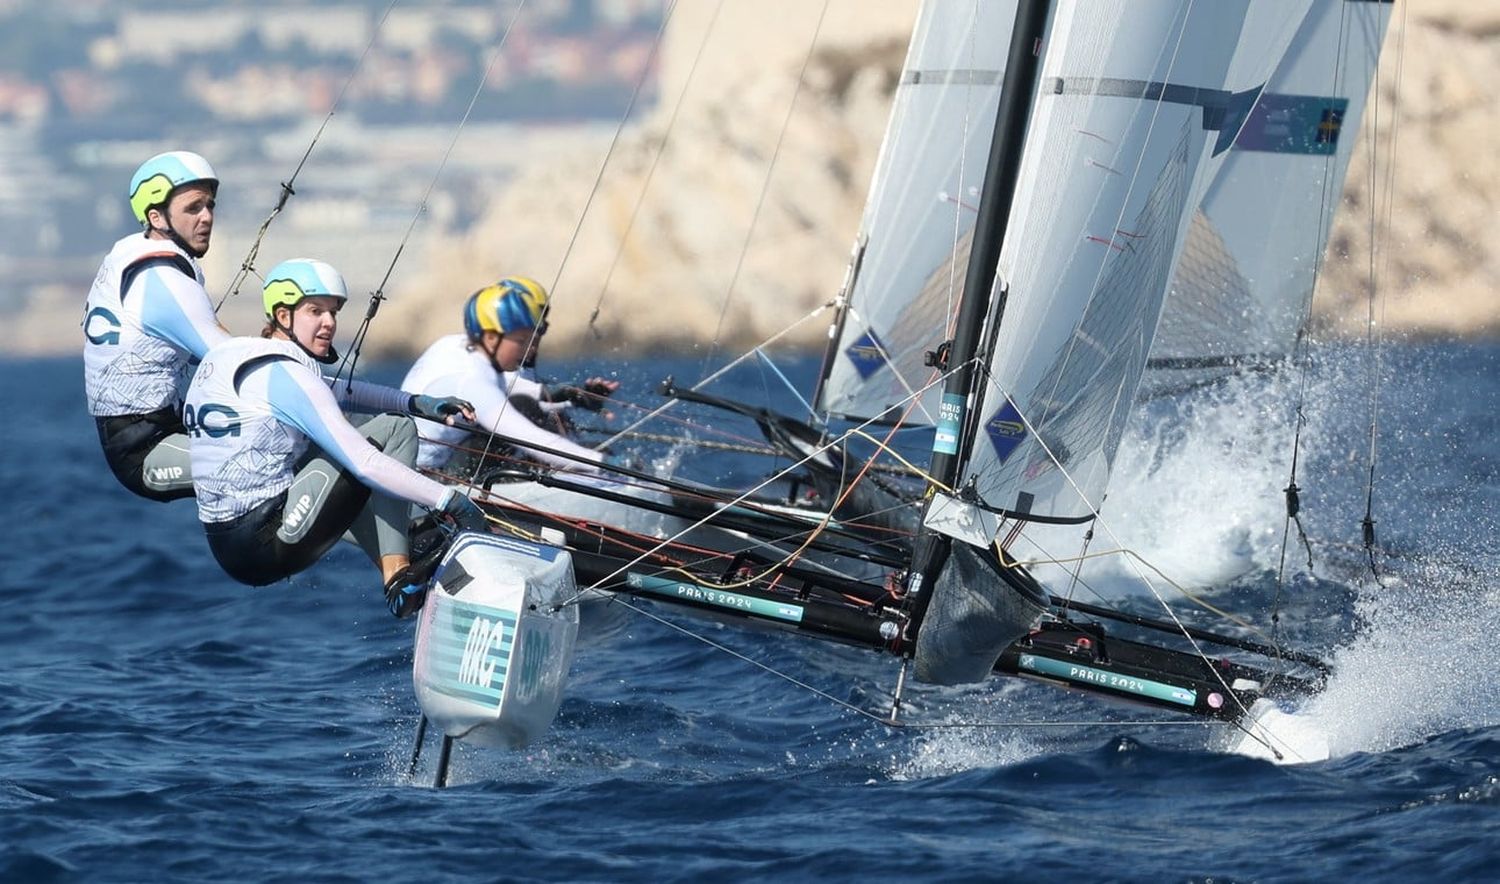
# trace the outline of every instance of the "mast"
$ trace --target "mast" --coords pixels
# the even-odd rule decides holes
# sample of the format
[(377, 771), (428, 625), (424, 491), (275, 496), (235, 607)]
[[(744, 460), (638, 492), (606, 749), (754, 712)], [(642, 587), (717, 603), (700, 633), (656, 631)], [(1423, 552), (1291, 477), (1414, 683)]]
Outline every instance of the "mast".
[[(974, 378), (973, 363), (990, 306), (990, 297), (1017, 185), (1025, 134), (1034, 101), (1043, 37), (1051, 5), (1050, 0), (1022, 0), (1018, 5), (984, 181), (956, 329), (944, 364), (958, 366), (946, 381), (929, 470), (935, 481), (952, 488), (972, 441), (972, 431), (965, 433), (965, 413)], [(922, 587), (940, 569), (947, 557), (951, 539), (924, 528), (918, 537), (908, 586), (914, 600), (909, 630), (917, 632), (932, 594)]]
[(1021, 0), (1018, 6), (989, 157), (979, 203), (973, 244), (966, 272), (963, 298), (946, 364), (958, 366), (947, 379), (929, 473), (938, 481), (952, 488), (970, 440), (962, 437), (965, 407), (973, 382), (973, 363), (990, 306), (990, 298), (1016, 189), (1025, 133), (1034, 100), (1043, 37), (1050, 5), (1049, 0)]

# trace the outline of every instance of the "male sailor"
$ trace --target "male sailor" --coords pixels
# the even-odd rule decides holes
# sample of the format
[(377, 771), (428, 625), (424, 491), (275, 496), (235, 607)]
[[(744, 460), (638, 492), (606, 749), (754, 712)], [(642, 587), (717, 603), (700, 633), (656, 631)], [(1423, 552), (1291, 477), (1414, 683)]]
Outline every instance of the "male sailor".
[(460, 414), (472, 420), (473, 408), (459, 399), (422, 396), (372, 384), (361, 384), (360, 406), (382, 413), (352, 425), (319, 368), (338, 359), (333, 344), (338, 312), (348, 298), (342, 275), (326, 263), (304, 258), (279, 263), (265, 278), (263, 301), (268, 324), (261, 338), (231, 337), (209, 349), (188, 387), (182, 418), (189, 434), (198, 510), (212, 553), (226, 573), (243, 584), (264, 585), (297, 573), (319, 560), (346, 531), (380, 569), (387, 606), (397, 617), (408, 617), (421, 607), (435, 556), (425, 564), (410, 563), (407, 533), (411, 502), (454, 520), (461, 529), (486, 530), (485, 515), (461, 489), (444, 486), (412, 470), (418, 442), (412, 420), (398, 410), (450, 423)]
[(110, 469), (123, 485), (138, 495), (161, 502), (193, 495), (187, 442), (179, 413), (179, 388), (191, 363), (230, 335), (218, 322), (206, 291), (198, 260), (207, 252), (212, 234), (218, 177), (204, 158), (189, 151), (172, 151), (149, 158), (132, 176), (129, 191), (130, 208), (143, 230), (118, 240), (102, 262), (88, 296), (83, 320), (86, 399)]
[[(522, 373), (533, 364), (547, 325), (548, 294), (541, 284), (526, 277), (507, 277), (470, 295), (463, 308), (464, 333), (445, 336), (433, 343), (409, 370), (401, 387), (433, 395), (458, 396), (474, 404), (479, 427), (493, 432), (527, 456), (553, 468), (593, 471), (605, 453), (581, 445), (562, 433), (564, 424), (556, 419), (561, 409), (576, 404), (597, 411), (607, 397), (618, 388), (618, 382), (592, 378), (580, 388), (566, 387), (556, 396)], [(425, 424), (417, 429), (422, 438), (417, 464), (437, 469), (456, 466), (453, 452), (469, 438), (469, 431), (455, 426)]]

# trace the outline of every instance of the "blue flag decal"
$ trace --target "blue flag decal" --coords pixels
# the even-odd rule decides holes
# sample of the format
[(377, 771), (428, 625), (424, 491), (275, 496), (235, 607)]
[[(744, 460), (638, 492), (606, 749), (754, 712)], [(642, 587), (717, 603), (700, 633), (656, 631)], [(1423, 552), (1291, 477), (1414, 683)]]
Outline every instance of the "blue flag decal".
[(844, 351), (862, 380), (867, 379), (888, 362), (884, 346), (872, 330), (867, 330)]
[(985, 430), (995, 450), (999, 461), (1004, 462), (1027, 436), (1027, 429), (1015, 405), (1008, 398), (1003, 407), (985, 422)]

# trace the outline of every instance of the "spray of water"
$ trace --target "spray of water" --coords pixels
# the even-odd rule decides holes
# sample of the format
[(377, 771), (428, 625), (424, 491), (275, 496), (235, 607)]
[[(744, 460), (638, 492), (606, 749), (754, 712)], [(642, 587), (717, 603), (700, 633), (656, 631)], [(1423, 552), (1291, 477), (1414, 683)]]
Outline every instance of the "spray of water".
[[(1250, 572), (1276, 572), (1281, 568), (1283, 531), (1286, 526), (1286, 488), (1291, 478), (1298, 399), (1319, 405), (1306, 410), (1301, 434), (1298, 482), (1302, 486), (1304, 510), (1316, 525), (1321, 507), (1346, 504), (1357, 492), (1344, 493), (1342, 502), (1325, 493), (1334, 484), (1320, 463), (1345, 461), (1348, 455), (1347, 435), (1360, 426), (1360, 403), (1349, 395), (1351, 366), (1328, 362), (1307, 383), (1306, 395), (1298, 396), (1304, 377), (1295, 369), (1234, 377), (1214, 386), (1153, 401), (1138, 409), (1118, 449), (1107, 498), (1088, 550), (1092, 555), (1121, 548), (1136, 551), (1174, 583), (1197, 590), (1221, 587)], [(1125, 556), (1093, 557), (1082, 565), (1082, 578), (1110, 597), (1143, 593), (1136, 567)], [(1029, 528), (1015, 552), (1023, 558), (1067, 558), (1083, 551), (1082, 530), (1075, 528)], [(1039, 568), (1039, 576), (1054, 587), (1066, 584), (1073, 565)], [(1287, 552), (1293, 570), (1306, 565), (1306, 556), (1295, 546)], [(1341, 475), (1336, 479), (1352, 486), (1359, 479)], [(1348, 524), (1358, 519), (1342, 514)]]
[(945, 776), (968, 770), (1012, 766), (1049, 753), (1048, 747), (1013, 731), (1001, 730), (944, 730), (931, 732), (915, 743), (911, 754), (898, 760), (889, 773), (893, 780), (915, 780)]
[[(1174, 582), (1211, 595), (1226, 585), (1270, 593), (1282, 573), (1293, 595), (1309, 588), (1328, 590), (1321, 621), (1308, 625), (1323, 647), (1337, 647), (1327, 689), (1294, 710), (1276, 709), (1261, 719), (1286, 762), (1296, 762), (1407, 745), (1455, 728), (1491, 727), (1500, 722), (1500, 642), (1500, 559), (1483, 556), (1496, 527), (1483, 512), (1484, 489), (1465, 488), (1464, 462), (1473, 452), (1445, 445), (1434, 430), (1452, 422), (1438, 408), (1465, 409), (1464, 401), (1436, 402), (1430, 377), (1450, 370), (1405, 353), (1400, 384), (1386, 383), (1383, 413), (1402, 416), (1382, 425), (1376, 498), (1383, 545), (1409, 552), (1398, 560), (1377, 552), (1378, 581), (1358, 538), (1365, 505), (1369, 423), (1367, 353), (1324, 350), (1306, 377), (1298, 370), (1238, 377), (1215, 387), (1154, 402), (1140, 410), (1121, 444), (1103, 514), (1114, 536), (1097, 527), (1090, 553), (1118, 546), (1133, 549)], [(926, 741), (909, 764), (912, 773), (1029, 757), (1035, 746), (976, 744), (974, 735), (951, 734)], [(1088, 590), (1107, 600), (1148, 595), (1130, 561), (1112, 557), (1087, 561), (1081, 575)], [(1308, 557), (1293, 527), (1284, 551), (1285, 493), (1291, 474), (1297, 401), (1305, 403), (1297, 477), (1318, 582), (1307, 580)], [(1030, 530), (1012, 552), (1020, 557), (1073, 556), (1081, 551), (1081, 530)], [(1053, 592), (1068, 585), (1069, 565), (1038, 569)], [(1234, 752), (1271, 757), (1260, 741), (1230, 739)], [(1151, 575), (1157, 591), (1172, 604), (1182, 601), (1167, 583)], [(1381, 501), (1431, 501), (1426, 510), (1378, 505)], [(1480, 501), (1452, 501), (1466, 492)], [(1264, 610), (1250, 617), (1264, 624)]]
[(1493, 675), (1500, 663), (1500, 648), (1494, 640), (1500, 628), (1500, 592), (1495, 571), (1482, 576), (1480, 584), (1443, 566), (1419, 566), (1410, 580), (1388, 579), (1385, 585), (1365, 591), (1358, 605), (1364, 624), (1352, 642), (1335, 654), (1333, 675), (1324, 691), (1307, 702), (1282, 724), (1286, 729), (1323, 734), (1331, 755), (1386, 751), (1456, 729), (1500, 726), (1500, 687)]
[[(1376, 499), (1405, 502), (1402, 506), (1377, 507), (1383, 547), (1401, 551), (1402, 555), (1369, 554), (1356, 543), (1334, 544), (1319, 557), (1322, 574), (1356, 589), (1348, 635), (1332, 658), (1334, 672), (1323, 692), (1275, 719), (1271, 734), (1293, 740), (1316, 734), (1331, 756), (1386, 751), (1456, 729), (1493, 727), (1500, 723), (1500, 684), (1492, 675), (1500, 664), (1500, 559), (1491, 552), (1496, 516), (1483, 502), (1492, 491), (1473, 483), (1476, 453), (1436, 430), (1461, 421), (1470, 405), (1464, 398), (1433, 397), (1440, 385), (1422, 378), (1429, 373), (1447, 381), (1455, 369), (1417, 364), (1403, 367), (1405, 387), (1392, 386), (1386, 412), (1403, 416), (1383, 433)], [(1353, 523), (1362, 507), (1366, 461), (1357, 443), (1342, 449), (1328, 444), (1323, 460), (1310, 459), (1314, 474), (1329, 479), (1330, 489), (1318, 501), (1343, 505), (1340, 521)], [(1352, 416), (1334, 410), (1320, 431), (1327, 439), (1348, 438)]]

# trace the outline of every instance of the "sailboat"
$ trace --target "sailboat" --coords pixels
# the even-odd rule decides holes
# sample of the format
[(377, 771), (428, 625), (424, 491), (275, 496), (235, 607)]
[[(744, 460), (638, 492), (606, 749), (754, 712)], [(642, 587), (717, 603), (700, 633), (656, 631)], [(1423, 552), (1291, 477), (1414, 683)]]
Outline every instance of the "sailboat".
[[(490, 745), (520, 746), (542, 734), (560, 702), (582, 598), (636, 596), (736, 625), (775, 628), (891, 654), (903, 661), (885, 721), (897, 722), (905, 679), (954, 686), (1005, 674), (1249, 728), (1257, 700), (1316, 691), (1328, 668), (1315, 655), (1059, 597), (1009, 552), (1017, 537), (1034, 527), (1099, 525), (1116, 451), (1139, 396), (1284, 359), (1298, 339), (1351, 146), (1341, 129), (1356, 129), (1389, 11), (1387, 2), (1116, 0), (927, 0), (920, 9), (838, 306), (809, 422), (674, 388), (673, 395), (751, 415), (780, 450), (834, 480), (825, 507), (793, 511), (638, 470), (617, 469), (604, 481), (532, 473), (507, 490), (475, 489), (499, 530), (492, 536), (463, 534), (440, 566), (419, 625), (414, 677), (424, 714), (444, 732), (444, 760), (454, 737)], [(844, 444), (857, 434), (889, 452), (889, 439), (913, 426), (931, 426), (931, 451), (916, 498), (891, 507), (911, 516), (910, 534), (839, 516), (871, 469)]]

